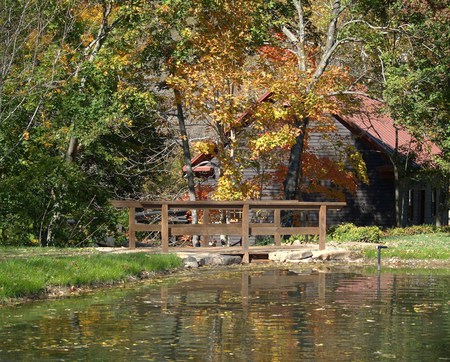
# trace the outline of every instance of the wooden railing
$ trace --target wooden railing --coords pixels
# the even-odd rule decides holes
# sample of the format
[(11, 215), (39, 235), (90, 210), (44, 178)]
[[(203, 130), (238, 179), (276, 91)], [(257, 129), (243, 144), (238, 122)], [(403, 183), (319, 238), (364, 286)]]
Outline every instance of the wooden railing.
[[(248, 259), (250, 236), (274, 235), (275, 245), (281, 245), (281, 236), (297, 234), (306, 235), (319, 235), (319, 250), (325, 249), (327, 210), (338, 210), (345, 206), (346, 202), (306, 202), (282, 200), (254, 201), (146, 201), (124, 200), (112, 200), (111, 204), (117, 208), (129, 208), (129, 223), (128, 227), (129, 239), (129, 248), (133, 250), (136, 246), (136, 232), (145, 231), (153, 231), (161, 233), (161, 247), (163, 252), (169, 252), (169, 237), (180, 235), (240, 235), (242, 242), (242, 251), (244, 255), (244, 259)], [(283, 226), (281, 219), (281, 211), (318, 211), (318, 226)], [(193, 210), (191, 209), (203, 210), (205, 216), (202, 224), (175, 224), (169, 222), (169, 211), (178, 210)], [(209, 223), (208, 210), (236, 210), (242, 214), (240, 222), (228, 223)], [(151, 210), (160, 210), (160, 222), (149, 224), (136, 222), (136, 209)], [(255, 210), (274, 210), (273, 222), (250, 223), (250, 213)]]

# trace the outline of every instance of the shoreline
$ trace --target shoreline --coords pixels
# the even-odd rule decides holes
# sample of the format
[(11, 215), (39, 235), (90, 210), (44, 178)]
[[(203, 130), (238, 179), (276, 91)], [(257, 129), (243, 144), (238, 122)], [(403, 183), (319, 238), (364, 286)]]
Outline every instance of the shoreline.
[[(5, 301), (0, 301), (0, 308), (19, 305), (46, 300), (55, 300), (80, 296), (107, 290), (114, 288), (121, 288), (132, 287), (141, 283), (148, 282), (157, 284), (163, 282), (169, 278), (175, 278), (178, 276), (193, 276), (204, 270), (210, 270), (214, 268), (221, 270), (251, 270), (281, 268), (295, 268), (306, 269), (310, 268), (320, 270), (325, 269), (329, 270), (335, 268), (343, 269), (347, 268), (351, 269), (358, 268), (377, 268), (378, 264), (376, 259), (360, 257), (361, 251), (347, 250), (351, 253), (348, 258), (339, 260), (322, 260), (318, 259), (300, 262), (278, 262), (270, 260), (260, 260), (247, 264), (219, 265), (207, 265), (196, 268), (190, 268), (185, 265), (171, 269), (162, 271), (142, 272), (134, 276), (129, 276), (123, 279), (107, 282), (97, 282), (87, 285), (49, 286), (43, 291), (37, 294), (29, 295), (18, 298), (10, 298)], [(450, 269), (450, 260), (442, 260), (432, 259), (428, 260), (410, 259), (400, 259), (395, 257), (382, 259), (381, 266), (381, 272), (384, 269), (423, 269), (427, 270), (440, 269)]]

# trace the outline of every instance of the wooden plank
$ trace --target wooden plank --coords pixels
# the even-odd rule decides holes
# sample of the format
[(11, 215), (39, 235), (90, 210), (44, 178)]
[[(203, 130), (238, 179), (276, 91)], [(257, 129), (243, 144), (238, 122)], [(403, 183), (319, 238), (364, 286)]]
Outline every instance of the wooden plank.
[(255, 201), (247, 201), (251, 209), (259, 208), (264, 209), (271, 209), (294, 210), (319, 210), (321, 205), (325, 205), (331, 209), (339, 209), (347, 205), (345, 202), (304, 202), (293, 200), (259, 200)]
[(215, 235), (219, 234), (230, 235), (241, 235), (242, 226), (239, 222), (234, 224), (211, 224), (207, 225), (203, 224), (195, 224), (197, 225), (189, 224), (169, 224), (168, 226), (171, 235)]
[(136, 245), (136, 237), (135, 230), (136, 232), (135, 215), (135, 209), (134, 207), (130, 207), (129, 210), (129, 249), (135, 249)]
[[(281, 211), (280, 209), (276, 209), (275, 211), (274, 209), (274, 226), (276, 227), (280, 227), (281, 225)], [(275, 245), (280, 246), (281, 244), (281, 235), (280, 233), (276, 231), (274, 235), (274, 239)]]
[(205, 200), (200, 201), (164, 201), (170, 208), (189, 209), (242, 209), (245, 202), (241, 201), (225, 201)]
[(141, 206), (140, 202), (135, 200), (110, 200), (111, 205), (118, 208), (122, 208), (139, 207)]
[(157, 209), (161, 209), (162, 205), (166, 205), (171, 209), (175, 208), (182, 209), (242, 209), (243, 205), (249, 205), (250, 209), (271, 209), (294, 210), (319, 210), (320, 206), (323, 205), (330, 209), (339, 209), (347, 205), (345, 202), (304, 202), (292, 200), (263, 200), (241, 201), (217, 201), (213, 200), (191, 201), (151, 201), (129, 200), (110, 200), (110, 202), (114, 207), (123, 208), (135, 207), (136, 208)]
[[(221, 234), (242, 236), (242, 248), (244, 255), (244, 262), (249, 262), (249, 235), (274, 235), (276, 245), (280, 245), (282, 235), (303, 234), (301, 235), (319, 234), (319, 249), (324, 250), (326, 239), (326, 217), (327, 209), (337, 210), (345, 206), (346, 202), (304, 202), (291, 200), (221, 201), (208, 200), (204, 201), (150, 201), (128, 200), (110, 200), (113, 206), (121, 208), (129, 208), (129, 242), (130, 248), (135, 248), (137, 231), (154, 231), (161, 232), (162, 246), (162, 252), (168, 252), (168, 241), (170, 235), (214, 235)], [(169, 224), (169, 210), (199, 209), (234, 210), (242, 211), (242, 223), (230, 224), (210, 224), (207, 216), (204, 224), (195, 225), (175, 224)], [(319, 227), (285, 227), (281, 226), (280, 210), (292, 210), (319, 211)], [(135, 208), (161, 210), (161, 224), (148, 224), (136, 223), (135, 216)], [(274, 223), (249, 224), (249, 214), (252, 209), (263, 209), (274, 210)]]
[(168, 215), (168, 208), (167, 204), (163, 204), (162, 206), (161, 215), (161, 234), (162, 248), (162, 252), (167, 253), (169, 250), (169, 242)]
[(315, 235), (319, 234), (319, 227), (277, 227), (273, 225), (271, 226), (260, 226), (260, 224), (250, 224), (250, 234), (254, 236), (263, 235), (277, 235), (275, 234), (284, 235), (292, 235), (296, 234), (305, 235)]
[(137, 223), (136, 225), (135, 223), (134, 230), (137, 231), (152, 231), (161, 232), (161, 224), (147, 224)]
[[(208, 246), (210, 237), (209, 233), (203, 227), (204, 234), (202, 235), (203, 237), (201, 243), (202, 246)], [(203, 221), (205, 225), (209, 225), (210, 224), (209, 209), (205, 209), (204, 212), (203, 217)]]
[(249, 225), (249, 206), (250, 205), (246, 204), (243, 206), (242, 215), (242, 247), (244, 255), (243, 256), (242, 263), (247, 264), (250, 262), (249, 255), (249, 234), (250, 230)]
[(326, 218), (327, 206), (325, 205), (321, 205), (319, 213), (319, 250), (325, 250), (326, 232)]

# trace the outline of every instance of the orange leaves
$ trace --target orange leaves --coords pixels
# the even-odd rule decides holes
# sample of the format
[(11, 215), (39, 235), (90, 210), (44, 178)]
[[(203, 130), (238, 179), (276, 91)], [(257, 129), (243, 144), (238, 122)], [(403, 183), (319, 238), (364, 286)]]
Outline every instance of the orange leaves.
[(303, 161), (303, 175), (309, 182), (305, 189), (302, 191), (309, 193), (319, 193), (330, 198), (344, 200), (345, 198), (344, 192), (346, 191), (353, 194), (356, 192), (358, 182), (357, 178), (351, 171), (347, 170), (334, 160), (319, 157), (311, 153), (304, 153), (302, 157)]
[(281, 63), (282, 64), (290, 60), (291, 60), (295, 59), (295, 55), (291, 52), (289, 50), (269, 45), (264, 45), (259, 48), (258, 51), (261, 56), (269, 60), (273, 63), (279, 64)]

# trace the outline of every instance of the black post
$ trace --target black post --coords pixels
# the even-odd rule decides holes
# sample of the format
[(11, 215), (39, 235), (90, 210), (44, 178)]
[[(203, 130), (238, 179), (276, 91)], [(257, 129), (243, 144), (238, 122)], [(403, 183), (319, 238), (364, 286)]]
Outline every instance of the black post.
[(378, 259), (378, 270), (382, 269), (381, 268), (381, 249), (386, 249), (387, 247), (388, 246), (381, 245), (377, 245)]
[(386, 249), (387, 247), (388, 246), (381, 245), (377, 245), (378, 261), (378, 282), (377, 295), (380, 296), (381, 282), (381, 249)]

